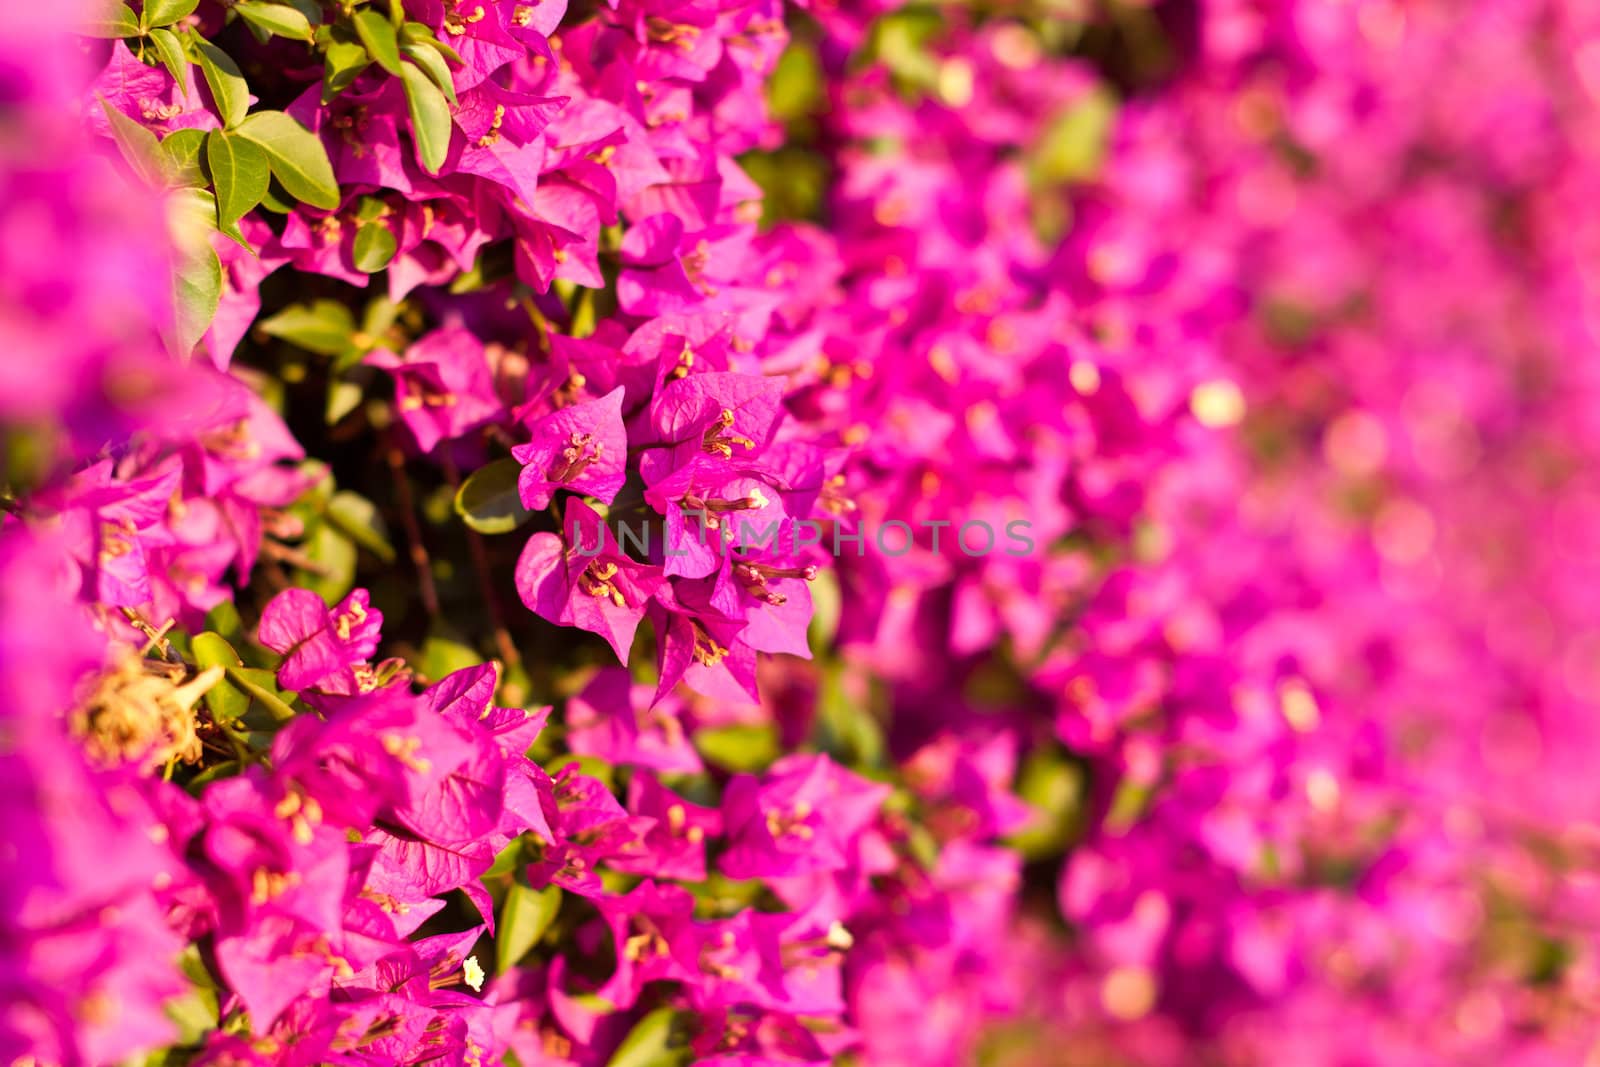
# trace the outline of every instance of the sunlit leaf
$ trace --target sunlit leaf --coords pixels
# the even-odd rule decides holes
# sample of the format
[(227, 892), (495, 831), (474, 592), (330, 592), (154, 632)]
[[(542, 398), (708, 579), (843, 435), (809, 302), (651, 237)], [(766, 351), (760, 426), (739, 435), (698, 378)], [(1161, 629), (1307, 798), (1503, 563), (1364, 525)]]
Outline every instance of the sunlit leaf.
[(351, 346), (356, 327), (353, 315), (349, 308), (338, 301), (324, 299), (308, 304), (291, 305), (259, 323), (256, 327), (265, 333), (322, 355), (337, 356)]
[(207, 247), (197, 255), (183, 261), (175, 272), (173, 282), (174, 324), (168, 345), (176, 356), (187, 357), (209, 328), (219, 306), (223, 283), (223, 268), (215, 251)]
[(469, 527), (481, 533), (498, 534), (512, 531), (530, 518), (530, 513), (523, 507), (518, 490), (519, 465), (515, 460), (507, 458), (489, 464), (476, 471), (463, 482), (456, 494), (454, 504), (457, 513)]
[(394, 75), (402, 74), (398, 38), (395, 28), (388, 18), (379, 12), (370, 8), (364, 8), (356, 12), (352, 17), (354, 28), (366, 51), (383, 69)]
[(416, 142), (421, 160), (428, 172), (437, 173), (447, 159), (453, 126), (449, 103), (441, 90), (426, 73), (412, 63), (404, 63), (401, 72), (413, 136)]
[(397, 239), (387, 223), (379, 220), (366, 223), (359, 227), (352, 248), (353, 261), (357, 269), (367, 273), (374, 273), (385, 268), (397, 252)]
[(198, 6), (198, 0), (145, 0), (143, 12), (140, 18), (146, 27), (162, 27), (170, 25), (192, 14)]
[(239, 126), (238, 133), (259, 145), (266, 153), (271, 171), (289, 194), (310, 205), (330, 210), (337, 208), (340, 201), (339, 187), (326, 151), (319, 137), (289, 115), (278, 111), (262, 111), (252, 115)]
[(444, 57), (438, 49), (430, 44), (408, 44), (402, 45), (402, 50), (406, 56), (426, 73), (445, 95), (451, 105), (456, 105), (458, 101), (452, 79)]
[(661, 1007), (649, 1013), (639, 1020), (607, 1061), (606, 1067), (676, 1067), (689, 1063), (692, 1057), (690, 1048), (676, 1031), (677, 1011), (668, 1007)]
[(180, 41), (173, 31), (163, 28), (149, 30), (149, 36), (155, 47), (164, 66), (181, 88), (185, 83), (185, 72), (188, 66), (188, 61)]
[[(214, 718), (220, 722), (230, 722), (247, 712), (251, 697), (226, 677), (207, 691), (204, 699)], [(191, 646), (196, 665), (202, 668), (217, 666), (227, 669), (244, 666), (242, 661), (229, 643), (221, 635), (204, 631), (192, 639)]]
[(139, 21), (128, 5), (99, 3), (86, 20), (75, 25), (76, 32), (86, 36), (105, 39), (116, 39), (134, 37), (141, 33)]
[(121, 154), (140, 182), (158, 189), (167, 183), (167, 174), (159, 141), (154, 133), (123, 113), (101, 97), (100, 104), (108, 120), (111, 135)]
[(243, 216), (259, 204), (267, 189), (270, 172), (265, 152), (256, 144), (236, 133), (215, 130), (207, 135), (205, 143), (206, 158), (217, 200), (218, 227), (222, 232), (243, 241), (237, 230), (237, 223)]
[(231, 8), (253, 26), (270, 34), (301, 40), (311, 41), (313, 33), (312, 26), (306, 15), (294, 7), (285, 4), (262, 2), (258, 0), (239, 0)]
[(538, 890), (514, 881), (502, 905), (495, 940), (497, 970), (503, 974), (520, 961), (539, 940), (558, 914), (562, 900), (562, 890), (554, 885)]
[(371, 501), (353, 491), (340, 490), (330, 498), (326, 507), (326, 517), (357, 544), (386, 563), (393, 562), (396, 557), (395, 551), (388, 539), (387, 529), (377, 508)]
[(232, 58), (208, 41), (196, 38), (194, 42), (197, 59), (208, 87), (220, 113), (224, 126), (230, 128), (237, 126), (244, 120), (248, 111), (250, 96), (248, 85)]

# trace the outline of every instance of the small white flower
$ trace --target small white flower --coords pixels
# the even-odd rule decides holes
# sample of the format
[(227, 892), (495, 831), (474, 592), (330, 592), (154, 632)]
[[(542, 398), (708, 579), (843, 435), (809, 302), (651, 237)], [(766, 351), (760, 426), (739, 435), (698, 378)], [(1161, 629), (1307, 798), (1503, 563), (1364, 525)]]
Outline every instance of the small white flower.
[(463, 967), (464, 981), (475, 992), (481, 991), (485, 977), (485, 973), (475, 956), (469, 956), (464, 960)]

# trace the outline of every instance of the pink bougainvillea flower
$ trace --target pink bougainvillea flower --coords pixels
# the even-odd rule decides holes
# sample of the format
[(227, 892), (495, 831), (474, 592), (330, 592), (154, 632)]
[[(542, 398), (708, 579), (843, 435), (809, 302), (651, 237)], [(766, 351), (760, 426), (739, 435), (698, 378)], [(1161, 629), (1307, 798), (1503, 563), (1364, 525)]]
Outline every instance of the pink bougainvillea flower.
[(624, 555), (603, 519), (575, 496), (566, 505), (564, 535), (534, 533), (519, 558), (516, 573), (517, 588), (526, 606), (545, 619), (601, 635), (620, 659), (625, 664), (637, 628), (664, 579), (659, 569), (638, 563)]
[(519, 493), (525, 507), (537, 511), (547, 506), (557, 488), (566, 488), (598, 498), (602, 503), (611, 504), (626, 478), (627, 439), (622, 420), (623, 389), (618, 386), (600, 399), (573, 404), (532, 421), (528, 426), (530, 442), (513, 448), (513, 457), (524, 465), (519, 480)]
[(654, 701), (651, 686), (634, 684), (625, 668), (608, 668), (598, 672), (583, 690), (569, 701), (567, 708), (568, 744), (579, 755), (593, 755), (614, 764), (624, 764), (666, 772), (699, 772), (702, 768), (700, 757), (689, 741), (681, 718), (682, 710), (673, 700)]
[(857, 837), (876, 819), (890, 787), (861, 779), (823, 756), (793, 755), (778, 761), (761, 778), (742, 774), (729, 783), (722, 809), (729, 845), (719, 861), (725, 873), (734, 878), (773, 877), (843, 869), (850, 864)]
[(715, 372), (688, 376), (668, 382), (651, 408), (654, 425), (663, 440), (679, 444), (683, 462), (698, 454), (743, 462), (754, 458), (770, 442), (783, 413), (784, 386), (780, 380), (733, 373)]
[(369, 593), (357, 589), (331, 610), (315, 592), (292, 588), (276, 596), (263, 611), (259, 637), (264, 646), (286, 657), (278, 670), (279, 681), (290, 690), (316, 689), (330, 693), (349, 695), (359, 691), (363, 681), (370, 681), (371, 673), (368, 661), (375, 654), (383, 620), (382, 614), (371, 607)]
[(365, 358), (368, 363), (388, 371), (395, 378), (395, 406), (421, 452), (432, 452), (441, 441), (452, 440), (503, 416), (503, 406), (498, 399), (482, 341), (462, 327), (444, 327), (429, 334), (410, 346), (402, 357), (380, 349)]
[(657, 634), (658, 700), (681, 681), (706, 696), (737, 703), (758, 702), (759, 696), (756, 677), (757, 651), (741, 638), (745, 620), (724, 615), (710, 603), (710, 583), (679, 581), (660, 590), (650, 612)]
[(693, 929), (694, 897), (682, 887), (658, 883), (647, 878), (626, 894), (602, 898), (595, 903), (611, 935), (616, 954), (616, 969), (598, 994), (621, 1006), (632, 1006), (649, 983), (661, 981), (697, 982), (700, 974), (697, 940)]
[(699, 456), (649, 485), (644, 499), (665, 516), (664, 543), (660, 546), (665, 574), (700, 579), (716, 573), (730, 557), (732, 545), (771, 539), (786, 516), (776, 491), (768, 481), (709, 456)]
[[(162, 135), (181, 129), (214, 129), (222, 124), (204, 105), (196, 86), (196, 68), (185, 65), (183, 82), (176, 81), (164, 66), (147, 64), (136, 57), (123, 41), (115, 41), (106, 65), (92, 87), (92, 92), (128, 117)], [(97, 134), (109, 136), (109, 121), (92, 97), (83, 114), (90, 128)]]
[(602, 783), (579, 772), (575, 763), (566, 766), (553, 776), (551, 824), (556, 839), (528, 869), (530, 884), (538, 888), (551, 883), (586, 897), (597, 898), (607, 895), (595, 865), (614, 856), (638, 851), (640, 839), (652, 824), (650, 819), (631, 815)]
[(706, 876), (706, 853), (709, 841), (721, 832), (722, 821), (720, 812), (688, 801), (669, 790), (650, 772), (640, 771), (630, 779), (626, 807), (636, 816), (653, 820), (653, 824), (641, 840), (638, 848), (610, 858), (609, 865), (622, 871), (690, 882), (703, 881)]
[(150, 599), (149, 553), (173, 543), (173, 535), (163, 521), (181, 479), (181, 469), (174, 466), (136, 481), (124, 482), (114, 479), (112, 462), (106, 460), (80, 472), (67, 485), (57, 502), (64, 525), (62, 535), (83, 567), (92, 598), (117, 607), (135, 607)]
[(520, 199), (523, 205), (535, 205), (540, 174), (545, 164), (545, 140), (539, 136), (567, 99), (536, 97), (503, 89), (491, 81), (487, 81), (460, 95), (460, 105), (452, 111), (454, 123), (462, 136), (455, 141), (458, 147), (444, 165), (444, 171), (475, 175), (503, 186), (511, 197)]

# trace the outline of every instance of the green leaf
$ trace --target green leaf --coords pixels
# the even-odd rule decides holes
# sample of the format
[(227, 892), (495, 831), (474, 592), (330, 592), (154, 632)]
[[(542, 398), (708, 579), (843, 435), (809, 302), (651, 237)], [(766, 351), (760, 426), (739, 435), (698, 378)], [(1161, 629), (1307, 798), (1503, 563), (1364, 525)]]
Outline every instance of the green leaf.
[(211, 246), (211, 238), (216, 229), (216, 214), (215, 199), (209, 189), (188, 187), (175, 190), (166, 200), (166, 220), (169, 239), (180, 254), (180, 262), (186, 263), (200, 259)]
[(141, 18), (144, 25), (154, 27), (168, 26), (193, 13), (198, 6), (198, 0), (145, 0), (144, 9)]
[(259, 668), (240, 667), (227, 669), (227, 679), (246, 693), (277, 722), (286, 722), (295, 717), (296, 712), (288, 702), (289, 695), (277, 688), (275, 671)]
[(337, 379), (329, 381), (325, 406), (325, 424), (329, 426), (336, 425), (361, 405), (366, 392), (358, 382)]
[(373, 339), (385, 333), (393, 326), (399, 315), (401, 309), (400, 305), (384, 296), (378, 296), (371, 300), (363, 311), (362, 322), (362, 331), (369, 336), (367, 348), (375, 347), (379, 343)]
[(173, 289), (175, 320), (168, 342), (173, 354), (186, 359), (209, 328), (218, 308), (223, 284), (223, 269), (217, 253), (208, 246), (198, 255), (182, 262), (174, 274)]
[(321, 518), (335, 490), (335, 485), (331, 470), (325, 462), (313, 459), (306, 459), (296, 466), (296, 472), (307, 480), (308, 488), (289, 506), (290, 513), (301, 522), (304, 528), (308, 529), (321, 522)]
[(96, 9), (85, 22), (77, 24), (76, 32), (85, 36), (106, 39), (118, 39), (139, 36), (141, 31), (139, 21), (127, 4), (100, 3), (95, 5)]
[(204, 668), (219, 666), (226, 668), (244, 666), (243, 662), (229, 642), (219, 634), (211, 631), (205, 631), (190, 638), (190, 647), (198, 667)]
[(523, 864), (523, 838), (514, 838), (497, 855), (493, 864), (480, 876), (485, 882), (511, 874)]
[(690, 1051), (685, 1042), (674, 1033), (677, 1017), (676, 1011), (669, 1007), (661, 1007), (647, 1014), (630, 1031), (607, 1062), (607, 1067), (676, 1067), (690, 1062)]
[(432, 81), (445, 95), (451, 105), (455, 106), (458, 102), (452, 79), (444, 58), (438, 49), (427, 44), (412, 44), (408, 43), (401, 46), (401, 51), (426, 73)]
[(393, 562), (397, 555), (389, 540), (386, 527), (376, 506), (369, 500), (353, 491), (341, 490), (330, 498), (325, 511), (326, 517), (359, 546), (366, 549), (385, 563)]
[(357, 558), (356, 545), (330, 522), (323, 522), (317, 526), (315, 532), (300, 546), (305, 554), (318, 568), (318, 573), (302, 569), (297, 571), (293, 579), (294, 584), (315, 591), (331, 606), (347, 594), (354, 585)]
[(432, 30), (423, 23), (408, 21), (401, 27), (400, 37), (403, 44), (425, 44), (436, 50), (447, 60), (458, 65), (464, 65), (464, 60), (457, 51), (447, 44), (439, 40)]
[(401, 74), (412, 127), (412, 133), (425, 169), (431, 173), (437, 173), (447, 159), (453, 126), (449, 104), (439, 87), (418, 67), (409, 63), (403, 65)]
[(836, 635), (842, 611), (842, 600), (837, 574), (830, 569), (820, 569), (811, 585), (811, 597), (813, 605), (813, 614), (808, 629), (808, 646), (814, 650), (822, 650), (831, 646)]
[(581, 1009), (594, 1015), (612, 1015), (619, 1010), (618, 1005), (612, 1001), (596, 993), (584, 992), (578, 992), (570, 995), (571, 1001)]
[(328, 102), (335, 95), (351, 85), (370, 64), (371, 60), (367, 49), (358, 43), (333, 37), (324, 49), (325, 65), (323, 101)]
[(1099, 173), (1106, 153), (1118, 110), (1117, 100), (1108, 91), (1098, 89), (1083, 96), (1049, 123), (1028, 161), (1029, 176), (1035, 185), (1047, 185), (1091, 179)]
[(339, 188), (325, 149), (319, 137), (289, 115), (279, 111), (262, 111), (249, 116), (239, 127), (238, 133), (259, 145), (266, 153), (271, 171), (289, 194), (312, 206), (332, 210), (338, 207), (340, 200)]
[(323, 18), (323, 14), (320, 0), (285, 0), (286, 4), (298, 11), (307, 18), (308, 22), (314, 25), (320, 24)]
[(807, 220), (817, 218), (830, 183), (827, 165), (813, 153), (794, 144), (787, 144), (774, 151), (751, 151), (738, 157), (739, 165), (762, 190), (763, 226), (789, 220)]
[(413, 21), (405, 21), (397, 30), (402, 41), (408, 43), (425, 43), (436, 39), (434, 32), (425, 24)]
[(162, 1006), (164, 1012), (177, 1028), (179, 1041), (184, 1044), (199, 1044), (206, 1034), (216, 1029), (218, 1022), (219, 1002), (217, 990), (207, 988), (191, 988), (179, 996), (165, 1001)]
[(184, 74), (188, 64), (182, 45), (175, 33), (166, 28), (155, 28), (148, 33), (154, 44), (164, 66), (181, 88), (185, 85)]
[(506, 973), (536, 944), (558, 914), (562, 900), (562, 890), (554, 884), (539, 891), (514, 881), (503, 903), (495, 938), (496, 964), (498, 973)]
[(388, 18), (376, 10), (365, 8), (356, 12), (352, 20), (357, 34), (369, 55), (386, 71), (395, 75), (402, 75), (398, 40), (395, 28)]
[(265, 333), (321, 355), (338, 356), (353, 345), (352, 337), (356, 329), (353, 314), (347, 306), (332, 299), (319, 299), (310, 304), (291, 305), (259, 323), (258, 328)]
[(196, 36), (192, 37), (199, 65), (225, 127), (232, 128), (243, 122), (248, 112), (250, 97), (248, 85), (233, 60), (210, 42)]
[(204, 624), (206, 628), (227, 638), (229, 634), (238, 636), (242, 630), (242, 621), (236, 606), (232, 600), (222, 600), (207, 613)]
[(258, 204), (266, 193), (270, 174), (265, 152), (256, 144), (236, 134), (215, 130), (207, 135), (205, 145), (206, 157), (217, 199), (218, 228), (224, 233), (244, 244), (244, 240), (237, 228), (238, 221)]
[(491, 534), (507, 533), (517, 528), (531, 516), (523, 506), (517, 489), (521, 466), (514, 459), (506, 458), (491, 463), (474, 472), (459, 487), (454, 502), (456, 512), (470, 528), (480, 533)]
[(815, 47), (808, 41), (794, 39), (780, 56), (768, 81), (767, 92), (769, 110), (776, 119), (786, 122), (792, 122), (817, 112), (825, 103), (825, 79)]
[(817, 702), (816, 728), (820, 747), (839, 761), (854, 766), (874, 766), (881, 760), (885, 746), (882, 728), (865, 701), (849, 691), (841, 668), (836, 665), (825, 670)]
[(267, 210), (282, 215), (292, 212), (297, 205), (295, 198), (286, 191), (279, 181), (275, 179), (269, 183), (268, 193), (263, 197), (261, 206)]
[(713, 870), (708, 872), (706, 879), (688, 887), (695, 900), (695, 916), (704, 919), (730, 916), (744, 910), (756, 907), (765, 890), (764, 883), (755, 879), (735, 880)]
[(217, 981), (213, 978), (197, 945), (191, 944), (182, 951), (177, 962), (182, 973), (195, 985), (203, 988), (218, 989)]
[(1062, 854), (1070, 843), (1076, 830), (1084, 784), (1084, 771), (1060, 750), (1047, 746), (1034, 751), (1025, 759), (1018, 778), (1015, 792), (1035, 810), (1033, 819), (1010, 836), (1005, 843), (1031, 861)]
[(204, 188), (208, 183), (202, 164), (202, 158), (207, 132), (198, 129), (184, 128), (173, 132), (163, 139), (160, 145), (168, 180), (177, 185), (195, 188)]
[(763, 769), (774, 761), (780, 752), (775, 728), (769, 724), (749, 724), (697, 730), (693, 738), (694, 745), (705, 760), (723, 769), (738, 772), (755, 772)]
[[(230, 722), (244, 714), (249, 708), (250, 696), (226, 678), (212, 687), (205, 695), (205, 701), (214, 718), (219, 722)], [(242, 661), (229, 643), (217, 633), (203, 632), (192, 639), (191, 648), (197, 665), (202, 668), (217, 666), (226, 669), (243, 667)]]
[(927, 827), (919, 823), (913, 823), (909, 829), (906, 843), (911, 856), (922, 869), (930, 872), (936, 869), (939, 860), (940, 848), (939, 841)]
[(585, 287), (577, 287), (571, 308), (571, 316), (569, 328), (570, 337), (583, 338), (591, 336), (596, 329), (599, 317), (595, 297), (596, 290)]
[(371, 222), (385, 217), (390, 213), (390, 209), (381, 197), (366, 195), (358, 198), (355, 207), (355, 218), (360, 223)]
[(942, 16), (932, 8), (909, 7), (886, 16), (874, 23), (868, 47), (891, 73), (908, 83), (930, 89), (937, 84), (940, 66), (928, 45), (943, 26)]
[[(240, 761), (236, 759), (229, 759), (207, 767), (188, 781), (185, 787), (191, 795), (198, 797), (210, 783), (234, 776), (241, 770)], [(169, 1061), (166, 1057), (170, 1054), (184, 1055), (177, 1050), (168, 1049), (153, 1055), (144, 1061), (143, 1067), (168, 1067)]]
[(384, 269), (393, 258), (397, 250), (397, 239), (387, 223), (380, 220), (366, 223), (360, 226), (353, 243), (353, 261), (358, 270), (370, 274)]
[(1118, 785), (1103, 824), (1115, 833), (1124, 833), (1141, 819), (1147, 810), (1154, 791), (1150, 785), (1140, 783), (1130, 779), (1124, 779)]
[(104, 97), (100, 97), (100, 103), (109, 123), (111, 135), (119, 150), (139, 181), (153, 188), (162, 188), (167, 184), (168, 176), (165, 165), (165, 158), (160, 148), (160, 142), (152, 132), (111, 105)]
[(430, 628), (429, 634), (423, 644), (417, 666), (420, 672), (429, 680), (436, 681), (455, 671), (479, 665), (485, 660), (459, 631), (446, 622), (437, 621)]
[(262, 0), (237, 0), (232, 9), (253, 26), (268, 33), (299, 40), (311, 41), (313, 34), (312, 26), (305, 14), (288, 4), (262, 2)]
[(483, 259), (481, 253), (471, 270), (457, 274), (448, 287), (448, 292), (452, 295), (460, 295), (481, 290), (489, 283), (482, 271)]

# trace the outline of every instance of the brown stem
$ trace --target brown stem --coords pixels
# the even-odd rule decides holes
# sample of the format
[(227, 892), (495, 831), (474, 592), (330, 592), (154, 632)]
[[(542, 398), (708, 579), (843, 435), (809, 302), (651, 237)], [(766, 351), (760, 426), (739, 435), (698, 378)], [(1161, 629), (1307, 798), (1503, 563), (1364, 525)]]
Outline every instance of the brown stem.
[(405, 470), (405, 456), (398, 443), (391, 437), (386, 450), (386, 458), (394, 480), (397, 503), (407, 535), (410, 557), (418, 573), (419, 591), (425, 610), (432, 619), (440, 614), (438, 597), (432, 574), (430, 560), (416, 515), (414, 495)]
[[(480, 590), (489, 618), (498, 653), (507, 670), (521, 664), (520, 654), (505, 624), (491, 576), (487, 552), (481, 534), (467, 526), (466, 533), (469, 549)], [(452, 487), (459, 489), (461, 480), (459, 471), (448, 456), (443, 460), (446, 475)]]
[(328, 567), (312, 559), (302, 551), (268, 538), (262, 540), (261, 555), (270, 559), (287, 563), (296, 568), (321, 577), (327, 577), (331, 572)]
[(181, 662), (165, 634), (174, 626), (172, 619), (159, 628), (151, 624), (136, 609), (124, 606), (120, 610), (128, 622), (148, 638), (147, 654), (150, 649), (159, 649), (165, 659), (171, 662)]
[(534, 301), (531, 295), (522, 297), (520, 305), (529, 316), (535, 331), (540, 353), (547, 354), (551, 351), (550, 335), (551, 331), (547, 320)]
[(291, 582), (281, 566), (276, 561), (269, 559), (264, 559), (259, 569), (274, 594), (281, 592), (291, 587)]

